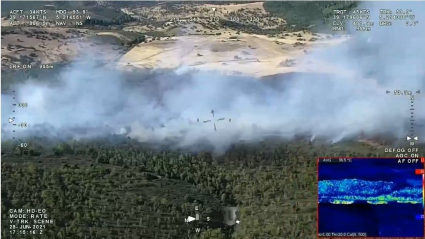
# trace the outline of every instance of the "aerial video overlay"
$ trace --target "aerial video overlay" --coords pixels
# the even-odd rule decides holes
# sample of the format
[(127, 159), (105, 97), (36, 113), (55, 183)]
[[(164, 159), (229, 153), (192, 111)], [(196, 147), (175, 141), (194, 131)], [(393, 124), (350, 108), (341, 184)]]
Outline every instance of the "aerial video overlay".
[[(371, 235), (421, 235), (421, 193), (419, 176), (410, 174), (409, 164), (375, 166), (372, 161), (354, 162), (347, 172), (355, 172), (357, 163), (372, 164), (361, 168), (364, 172), (351, 177), (341, 169), (335, 173), (330, 167), (349, 167), (344, 164), (320, 166), (324, 181), (319, 182), (322, 192), (318, 210), (317, 157), (374, 157), (423, 158), (425, 148), (425, 6), (422, 2), (296, 1), (98, 1), (1, 1), (1, 201), (2, 205), (1, 238), (91, 239), (314, 239), (319, 233), (367, 233)], [(359, 220), (355, 229), (341, 224)], [(343, 190), (361, 188), (370, 193)], [(388, 224), (400, 221), (397, 227)]]
[(319, 236), (360, 237), (424, 237), (424, 229), (423, 179), (424, 163), (425, 159), (411, 158), (320, 158), (318, 162), (318, 213), (319, 217), (318, 228)]

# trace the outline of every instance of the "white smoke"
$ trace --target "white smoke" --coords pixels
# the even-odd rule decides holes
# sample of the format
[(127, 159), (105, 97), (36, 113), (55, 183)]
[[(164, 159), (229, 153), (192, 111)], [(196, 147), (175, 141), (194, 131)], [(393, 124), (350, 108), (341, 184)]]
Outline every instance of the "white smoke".
[[(285, 138), (291, 138), (298, 134), (308, 134), (315, 138), (326, 138), (333, 142), (364, 133), (369, 135), (390, 133), (399, 137), (407, 137), (410, 129), (410, 96), (393, 96), (393, 90), (423, 91), (414, 99), (416, 126), (425, 120), (425, 82), (424, 77), (425, 49), (423, 42), (425, 31), (420, 12), (425, 10), (424, 3), (377, 2), (366, 7), (377, 17), (381, 8), (400, 9), (413, 9), (419, 24), (414, 27), (405, 27), (405, 21), (399, 21), (391, 27), (375, 27), (369, 32), (353, 34), (353, 39), (342, 45), (317, 51), (307, 57), (334, 66), (339, 70), (333, 75), (303, 74), (288, 76), (276, 76), (274, 81), (226, 75), (215, 72), (189, 70), (183, 66), (173, 72), (155, 71), (137, 75), (95, 65), (89, 61), (77, 61), (59, 74), (60, 85), (53, 86), (37, 81), (29, 81), (15, 87), (15, 99), (29, 103), (29, 108), (16, 110), (14, 115), (17, 122), (24, 121), (30, 125), (28, 129), (18, 129), (7, 122), (15, 101), (11, 95), (2, 95), (2, 139), (9, 139), (14, 136), (22, 138), (33, 135), (66, 138), (94, 137), (111, 134), (123, 134), (143, 142), (164, 143), (169, 139), (176, 140), (181, 147), (194, 147), (201, 142), (207, 141), (219, 151), (241, 140), (257, 141), (271, 135), (278, 135)], [(415, 127), (416, 134), (424, 138), (424, 128)], [(215, 110), (215, 118), (209, 112)], [(378, 19), (372, 19), (377, 26)], [(212, 122), (203, 123), (204, 119)]]

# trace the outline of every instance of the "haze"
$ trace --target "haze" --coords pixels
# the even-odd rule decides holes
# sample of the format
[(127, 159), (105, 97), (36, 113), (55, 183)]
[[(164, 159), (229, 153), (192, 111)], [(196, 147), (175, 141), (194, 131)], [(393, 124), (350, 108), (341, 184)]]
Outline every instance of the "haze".
[[(424, 3), (387, 3), (377, 2), (364, 7), (370, 9), (374, 16), (375, 26), (371, 32), (354, 33), (348, 42), (331, 48), (324, 48), (307, 57), (311, 60), (325, 62), (339, 70), (334, 75), (312, 74), (292, 75), (290, 80), (286, 75), (275, 76), (273, 81), (246, 76), (225, 75), (218, 72), (193, 70), (184, 66), (173, 71), (157, 70), (136, 75), (116, 70), (109, 65), (99, 66), (87, 59), (78, 60), (60, 73), (61, 84), (52, 86), (47, 78), (44, 82), (29, 81), (15, 88), (15, 97), (23, 102), (28, 102), (29, 108), (16, 110), (16, 122), (27, 122), (30, 128), (12, 133), (13, 129), (7, 121), (12, 110), (12, 103), (17, 103), (8, 95), (2, 95), (2, 139), (9, 139), (14, 136), (23, 139), (31, 135), (77, 139), (87, 137), (96, 137), (113, 134), (123, 134), (142, 142), (163, 143), (168, 139), (177, 139), (180, 147), (191, 147), (204, 140), (208, 141), (217, 150), (224, 150), (240, 140), (259, 141), (270, 135), (276, 135), (289, 139), (298, 134), (308, 134), (315, 138), (326, 138), (330, 143), (364, 134), (371, 136), (378, 134), (391, 134), (403, 139), (410, 133), (410, 96), (393, 96), (393, 90), (423, 91), (420, 95), (415, 95), (415, 121), (419, 124), (425, 120), (425, 82), (424, 77), (425, 49), (423, 42), (425, 35), (422, 14), (425, 10)], [(405, 21), (400, 21), (391, 27), (377, 27), (380, 8), (398, 9), (412, 9), (419, 24), (413, 27), (405, 27)], [(213, 120), (210, 112), (214, 108), (216, 120), (223, 117), (227, 120), (215, 122), (218, 131), (214, 131), (212, 122), (202, 124), (202, 120)], [(424, 128), (415, 127), (415, 134), (423, 138), (425, 134)], [(386, 94), (387, 89), (392, 94)]]

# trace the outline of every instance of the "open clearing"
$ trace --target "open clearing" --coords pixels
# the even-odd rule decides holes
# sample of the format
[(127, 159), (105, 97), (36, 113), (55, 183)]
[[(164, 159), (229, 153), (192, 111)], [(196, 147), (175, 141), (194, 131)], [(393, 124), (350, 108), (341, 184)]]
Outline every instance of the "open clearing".
[(60, 28), (48, 28), (23, 27), (19, 28), (12, 28), (2, 31), (1, 51), (2, 53), (2, 65), (4, 69), (37, 63), (40, 64), (51, 64), (63, 62), (67, 62), (76, 58), (90, 57), (90, 59), (96, 59), (106, 61), (112, 61), (120, 56), (125, 52), (126, 48), (122, 46), (121, 42), (128, 41), (127, 37), (115, 32), (97, 32), (84, 29)]
[[(86, 29), (79, 29), (60, 27), (47, 28), (17, 27), (2, 31), (2, 65), (8, 67), (20, 64), (47, 64), (70, 61), (77, 58), (95, 59), (118, 65), (119, 69), (145, 68), (156, 69), (174, 69), (182, 66), (204, 70), (214, 70), (226, 73), (244, 74), (258, 77), (293, 72), (333, 72), (335, 69), (327, 63), (315, 61), (306, 56), (317, 49), (341, 43), (349, 37), (337, 37), (332, 35), (316, 34), (306, 31), (295, 32), (279, 30), (286, 25), (285, 19), (273, 16), (264, 9), (263, 1), (243, 4), (230, 4), (226, 5), (197, 3), (183, 4), (176, 4), (172, 7), (160, 4), (154, 6), (140, 5), (125, 8), (118, 8), (120, 13), (132, 18), (132, 21), (122, 23), (120, 30), (109, 27), (101, 28), (88, 25)], [(267, 35), (260, 29), (274, 29), (276, 33)]]
[(287, 33), (287, 37), (283, 33), (281, 37), (271, 37), (260, 35), (238, 33), (230, 31), (219, 35), (197, 35), (162, 38), (158, 40), (146, 43), (142, 43), (132, 49), (123, 56), (117, 63), (122, 67), (153, 68), (175, 68), (181, 66), (191, 67), (203, 70), (215, 70), (227, 73), (233, 73), (257, 76), (275, 75), (281, 73), (318, 71), (331, 72), (332, 66), (324, 66), (317, 62), (303, 62), (302, 58), (318, 47), (324, 47), (340, 43), (348, 39), (348, 37), (336, 38), (332, 38), (321, 35), (304, 32)]

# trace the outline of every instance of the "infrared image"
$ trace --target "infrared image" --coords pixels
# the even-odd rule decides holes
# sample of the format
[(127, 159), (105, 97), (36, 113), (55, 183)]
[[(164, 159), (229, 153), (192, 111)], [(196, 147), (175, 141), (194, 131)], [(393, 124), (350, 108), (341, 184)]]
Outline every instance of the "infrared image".
[(424, 169), (424, 164), (420, 159), (378, 158), (353, 158), (346, 162), (324, 162), (319, 160), (318, 185), (318, 196), (319, 234), (325, 235), (329, 233), (359, 233), (363, 233), (369, 237), (424, 237), (424, 222), (422, 216), (424, 212), (423, 197), (423, 175), (417, 172)]

